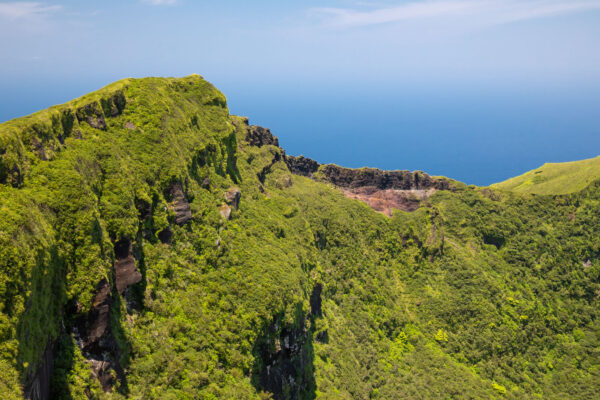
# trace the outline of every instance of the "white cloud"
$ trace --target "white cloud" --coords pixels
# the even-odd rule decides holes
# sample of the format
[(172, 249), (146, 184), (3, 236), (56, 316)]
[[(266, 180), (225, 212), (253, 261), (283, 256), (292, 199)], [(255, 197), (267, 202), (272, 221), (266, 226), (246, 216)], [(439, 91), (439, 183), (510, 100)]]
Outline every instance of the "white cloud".
[(160, 6), (163, 5), (172, 5), (176, 3), (178, 1), (176, 0), (142, 0), (143, 3)]
[(38, 2), (4, 2), (0, 4), (0, 17), (3, 17), (11, 19), (28, 18), (26, 17), (43, 16), (55, 12), (61, 9), (61, 6), (55, 5), (48, 5)]
[(373, 7), (368, 10), (360, 10), (348, 8), (315, 8), (310, 10), (312, 14), (324, 18), (327, 24), (340, 27), (349, 27), (366, 26), (407, 21), (441, 18), (449, 19), (456, 18), (472, 18), (472, 22), (491, 24), (546, 17), (587, 10), (600, 9), (600, 0), (416, 0), (418, 1), (404, 2), (395, 6)]

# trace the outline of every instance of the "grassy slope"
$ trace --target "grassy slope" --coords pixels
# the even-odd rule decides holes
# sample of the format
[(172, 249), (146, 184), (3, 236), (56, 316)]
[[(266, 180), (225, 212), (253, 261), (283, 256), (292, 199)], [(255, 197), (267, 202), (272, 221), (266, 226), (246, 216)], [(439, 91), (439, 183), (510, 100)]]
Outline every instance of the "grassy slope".
[[(302, 315), (307, 315), (312, 287), (323, 284), (323, 315), (306, 319), (308, 360), (293, 380), (307, 382), (302, 398), (341, 399), (440, 398), (593, 398), (600, 380), (599, 347), (600, 248), (598, 244), (600, 191), (596, 184), (579, 193), (550, 198), (466, 188), (439, 193), (414, 213), (398, 212), (390, 219), (324, 184), (290, 174), (274, 146), (253, 147), (244, 142), (245, 128), (237, 117), (229, 117), (218, 92), (198, 77), (179, 80), (132, 80), (124, 86), (129, 101), (123, 115), (110, 120), (106, 133), (83, 126), (83, 140), (69, 139), (54, 161), (40, 162), (29, 156), (28, 174), (21, 188), (0, 185), (0, 250), (2, 254), (0, 333), (0, 389), (18, 399), (18, 387), (43, 349), (47, 335), (61, 338), (53, 389), (57, 398), (84, 398), (86, 389), (97, 398), (213, 399), (218, 398), (255, 399), (268, 397), (256, 378), (262, 368), (257, 344), (266, 343), (276, 349), (280, 330), (297, 326)], [(102, 394), (69, 332), (70, 317), (65, 318), (66, 331), (59, 335), (60, 310), (71, 298), (88, 307), (96, 282), (104, 276), (111, 278), (111, 241), (126, 235), (133, 236), (143, 258), (144, 281), (136, 295), (141, 309), (128, 309), (123, 300), (112, 307), (129, 382), (111, 394)], [(184, 181), (195, 219), (183, 227), (176, 226), (163, 193), (173, 179)], [(225, 191), (233, 185), (242, 189), (241, 207), (228, 222), (217, 213)], [(145, 199), (152, 204), (151, 216), (143, 221), (133, 206)], [(155, 234), (169, 224), (174, 234), (171, 244), (161, 243)], [(121, 128), (126, 120), (141, 128), (131, 133)], [(256, 175), (272, 163), (263, 183)], [(48, 276), (60, 290), (52, 297)], [(210, 191), (199, 184), (209, 175)]]
[(521, 175), (496, 184), (491, 185), (492, 188), (517, 192), (521, 193), (544, 194), (562, 194), (573, 193), (582, 190), (595, 180), (600, 179), (600, 156), (595, 158), (578, 161), (559, 163), (547, 163), (538, 168)]

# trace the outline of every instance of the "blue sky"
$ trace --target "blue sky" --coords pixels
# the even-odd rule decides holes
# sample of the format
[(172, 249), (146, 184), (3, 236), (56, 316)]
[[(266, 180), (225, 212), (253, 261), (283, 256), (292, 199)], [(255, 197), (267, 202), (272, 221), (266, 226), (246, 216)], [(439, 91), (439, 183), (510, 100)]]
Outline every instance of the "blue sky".
[(69, 100), (122, 77), (204, 75), (228, 96), (231, 112), (249, 116), (252, 122), (271, 127), (289, 153), (309, 155), (323, 162), (332, 162), (353, 167), (367, 165), (390, 169), (419, 169), (477, 184), (487, 184), (518, 174), (547, 161), (563, 161), (600, 155), (600, 22), (600, 0), (544, 0), (284, 1), (210, 1), (168, 0), (74, 1), (0, 2), (0, 122)]

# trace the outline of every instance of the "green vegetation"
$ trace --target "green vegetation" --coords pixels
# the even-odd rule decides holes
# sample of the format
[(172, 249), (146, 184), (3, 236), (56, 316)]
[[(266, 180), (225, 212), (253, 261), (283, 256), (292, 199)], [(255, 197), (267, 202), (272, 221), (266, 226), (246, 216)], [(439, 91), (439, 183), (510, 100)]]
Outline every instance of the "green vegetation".
[(545, 195), (574, 193), (582, 190), (592, 183), (600, 178), (600, 156), (595, 158), (578, 161), (559, 163), (547, 163), (537, 169), (528, 172), (524, 174), (493, 185), (490, 187), (498, 189), (524, 193), (541, 194)]
[[(539, 399), (593, 399), (600, 389), (600, 242), (600, 181), (565, 195), (540, 196), (456, 185), (454, 191), (439, 191), (413, 213), (396, 211), (391, 219), (344, 195), (332, 186), (290, 173), (277, 146), (249, 146), (243, 118), (229, 116), (224, 96), (198, 75), (185, 78), (124, 80), (76, 101), (0, 125), (0, 240), (0, 391), (10, 399), (22, 398), (21, 388), (32, 380), (49, 343), (56, 349), (51, 394), (55, 399), (259, 399), (276, 398), (321, 399)], [(92, 372), (93, 355), (81, 350), (79, 321), (89, 315), (98, 286), (104, 278), (111, 284), (110, 326), (119, 351), (106, 357), (125, 371), (122, 378), (115, 369), (112, 389), (105, 393)], [(120, 294), (115, 289), (114, 244), (129, 239), (143, 280)], [(194, 218), (179, 226), (171, 188), (180, 183)], [(227, 192), (234, 187), (241, 191), (239, 210), (232, 205), (231, 219), (222, 217)], [(121, 94), (127, 102), (119, 111)]]

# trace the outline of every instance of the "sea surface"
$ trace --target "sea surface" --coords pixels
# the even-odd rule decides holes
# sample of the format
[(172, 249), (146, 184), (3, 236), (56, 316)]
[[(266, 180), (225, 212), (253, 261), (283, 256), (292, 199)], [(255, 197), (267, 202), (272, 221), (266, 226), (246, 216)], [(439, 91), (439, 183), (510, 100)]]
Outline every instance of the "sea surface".
[[(521, 174), (546, 162), (560, 162), (594, 157), (600, 154), (600, 89), (594, 85), (554, 86), (514, 84), (496, 87), (484, 84), (465, 87), (459, 84), (439, 86), (424, 83), (377, 85), (355, 83), (315, 84), (254, 82), (250, 84), (232, 82), (222, 79), (214, 84), (226, 94), (231, 113), (248, 116), (251, 123), (269, 127), (289, 154), (306, 156), (323, 163), (332, 163), (353, 168), (365, 166), (392, 169), (422, 170), (430, 174), (447, 176), (470, 184), (487, 185)], [(106, 82), (48, 82), (41, 84), (4, 83), (0, 89), (0, 122), (60, 103), (103, 86)]]

